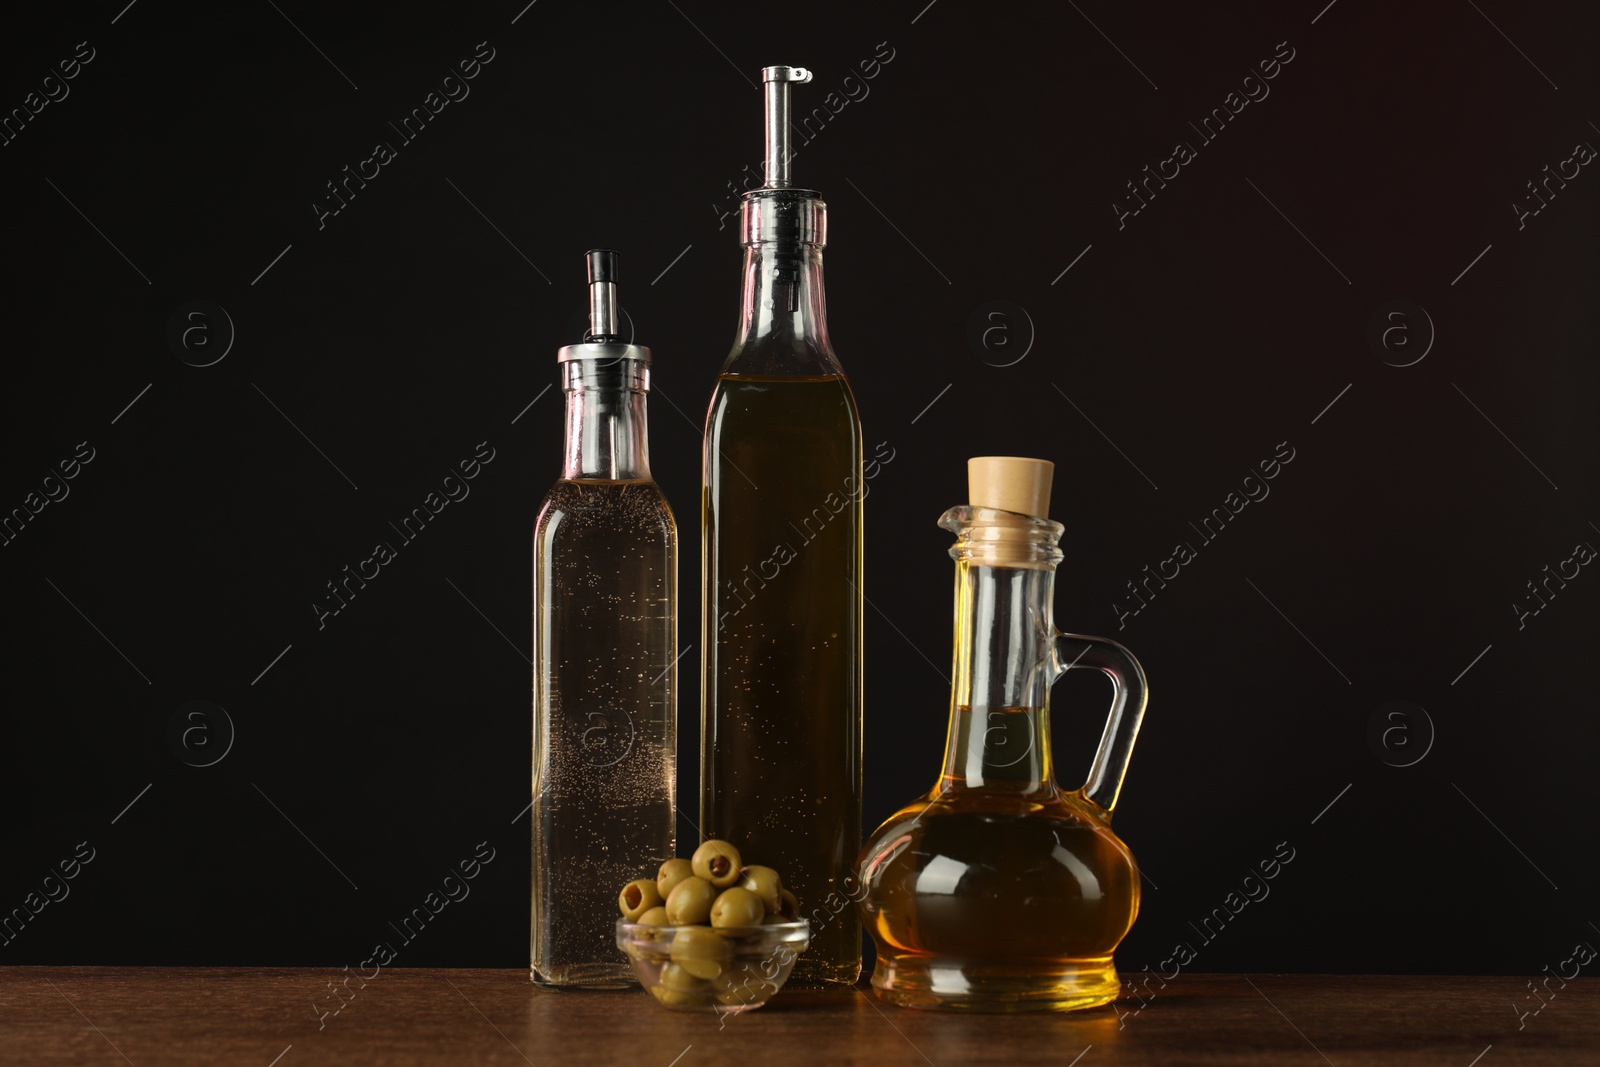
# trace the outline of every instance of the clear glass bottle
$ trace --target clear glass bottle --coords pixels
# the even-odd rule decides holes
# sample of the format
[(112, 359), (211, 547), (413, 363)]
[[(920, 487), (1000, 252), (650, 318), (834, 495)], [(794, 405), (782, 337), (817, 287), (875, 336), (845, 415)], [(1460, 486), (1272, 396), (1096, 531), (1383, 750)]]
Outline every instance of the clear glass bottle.
[(605, 987), (633, 984), (631, 965), (615, 948), (616, 892), (628, 881), (650, 874), (675, 852), (676, 628), (677, 531), (671, 508), (650, 476), (646, 413), (651, 363), (650, 349), (618, 341), (614, 251), (589, 252), (591, 327), (582, 344), (563, 347), (559, 354), (566, 404), (564, 472), (541, 506), (534, 533), (533, 629), (534, 633), (532, 803), (533, 858), (531, 976), (539, 985)]
[[(871, 836), (858, 865), (865, 892), (860, 909), (879, 950), (872, 983), (882, 997), (900, 1006), (1006, 1012), (1073, 1009), (1106, 1003), (1117, 997), (1119, 984), (1112, 957), (1139, 910), (1140, 876), (1132, 854), (1109, 826), (1146, 703), (1146, 678), (1134, 657), (1114, 640), (1059, 633), (1052, 618), (1053, 589), (1062, 525), (1046, 520), (1051, 464), (1037, 460), (987, 456), (970, 462), (972, 505), (948, 510), (939, 524), (956, 535), (954, 677), (944, 769), (933, 789), (892, 816)], [(1051, 765), (1048, 689), (1071, 668), (1096, 668), (1113, 680), (1114, 701), (1087, 784), (1068, 793), (1056, 786)]]
[(826, 213), (820, 194), (788, 184), (788, 84), (811, 79), (803, 68), (771, 67), (764, 69), (767, 144), (766, 186), (746, 193), (742, 204), (743, 292), (738, 333), (710, 400), (705, 439), (703, 493), (702, 743), (700, 824), (701, 837), (722, 837), (781, 873), (812, 924), (811, 947), (798, 963), (790, 983), (854, 983), (861, 967), (860, 924), (842, 892), (860, 844), (862, 708), (862, 433), (853, 394), (831, 346), (827, 329), (822, 268)]

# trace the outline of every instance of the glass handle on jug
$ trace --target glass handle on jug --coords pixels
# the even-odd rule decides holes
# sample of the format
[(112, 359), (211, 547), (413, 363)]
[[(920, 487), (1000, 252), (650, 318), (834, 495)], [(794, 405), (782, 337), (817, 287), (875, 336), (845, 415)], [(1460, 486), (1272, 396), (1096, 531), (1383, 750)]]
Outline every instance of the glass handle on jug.
[(1147, 681), (1140, 663), (1124, 646), (1110, 639), (1081, 635), (1058, 633), (1053, 644), (1055, 679), (1074, 667), (1099, 669), (1111, 679), (1114, 689), (1112, 705), (1088, 778), (1080, 791), (1102, 811), (1108, 821), (1117, 801), (1147, 703)]

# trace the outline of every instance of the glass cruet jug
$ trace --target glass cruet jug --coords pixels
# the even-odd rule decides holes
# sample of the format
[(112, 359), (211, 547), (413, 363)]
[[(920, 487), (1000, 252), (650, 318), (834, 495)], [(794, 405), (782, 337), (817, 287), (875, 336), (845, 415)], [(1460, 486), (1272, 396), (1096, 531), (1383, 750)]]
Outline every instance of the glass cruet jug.
[[(1116, 641), (1056, 631), (1051, 603), (1062, 525), (1046, 520), (1052, 463), (1004, 456), (969, 460), (970, 505), (947, 510), (938, 524), (956, 535), (954, 675), (944, 769), (935, 788), (888, 818), (869, 839), (858, 860), (859, 911), (878, 948), (872, 983), (880, 996), (899, 1006), (1005, 1012), (1074, 1009), (1108, 1003), (1120, 990), (1112, 954), (1138, 914), (1139, 871), (1128, 848), (1109, 827), (1146, 704), (1146, 678), (1137, 660)], [(1065, 792), (1054, 782), (1049, 737), (1048, 688), (1072, 668), (1095, 668), (1111, 677), (1113, 703), (1087, 783)]]

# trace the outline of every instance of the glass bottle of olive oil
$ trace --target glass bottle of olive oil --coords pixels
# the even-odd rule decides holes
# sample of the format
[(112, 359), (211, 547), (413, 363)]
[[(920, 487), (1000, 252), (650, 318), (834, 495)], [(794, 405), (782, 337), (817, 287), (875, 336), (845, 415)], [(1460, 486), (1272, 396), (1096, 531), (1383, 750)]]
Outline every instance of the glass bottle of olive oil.
[[(1141, 877), (1131, 852), (1109, 827), (1146, 704), (1146, 678), (1137, 660), (1114, 640), (1057, 632), (1051, 607), (1062, 526), (1046, 519), (1052, 464), (1020, 457), (982, 457), (969, 461), (972, 505), (949, 509), (939, 524), (956, 535), (954, 676), (944, 769), (933, 789), (884, 821), (860, 855), (861, 911), (878, 948), (872, 982), (879, 995), (899, 1006), (1001, 1012), (1068, 1010), (1108, 1003), (1120, 992), (1112, 954), (1138, 915)], [(1087, 783), (1077, 790), (1061, 790), (1053, 777), (1049, 731), (1048, 687), (1071, 668), (1098, 668), (1113, 681), (1113, 702)]]
[(646, 412), (651, 362), (650, 349), (621, 342), (617, 330), (616, 252), (589, 252), (591, 326), (584, 343), (565, 347), (559, 353), (566, 399), (565, 460), (561, 478), (546, 497), (535, 527), (532, 809), (533, 857), (531, 976), (539, 985), (603, 987), (632, 984), (632, 967), (615, 946), (616, 888), (672, 857), (675, 849), (676, 631), (677, 533), (673, 514), (649, 471)]
[(828, 338), (822, 268), (826, 213), (819, 193), (789, 185), (788, 85), (811, 80), (804, 68), (770, 67), (763, 70), (766, 111), (766, 184), (745, 194), (742, 206), (743, 292), (738, 334), (711, 397), (705, 433), (703, 493), (702, 741), (700, 833), (728, 840), (780, 870), (813, 925), (810, 947), (797, 963), (791, 982), (852, 984), (860, 975), (860, 926), (846, 886), (860, 842), (862, 769), (862, 432), (853, 395)]

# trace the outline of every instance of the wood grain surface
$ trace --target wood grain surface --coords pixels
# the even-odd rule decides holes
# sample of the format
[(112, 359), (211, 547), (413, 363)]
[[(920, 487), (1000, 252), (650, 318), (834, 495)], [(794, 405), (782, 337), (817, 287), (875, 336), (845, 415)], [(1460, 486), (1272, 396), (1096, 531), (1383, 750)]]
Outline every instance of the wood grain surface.
[(865, 986), (853, 991), (786, 990), (760, 1011), (737, 1017), (668, 1013), (640, 991), (553, 994), (532, 988), (523, 970), (387, 969), (361, 988), (336, 1015), (328, 983), (341, 975), (332, 969), (0, 967), (0, 1063), (21, 1065), (98, 1064), (227, 1064), (248, 1067), (303, 1067), (310, 1064), (455, 1065), (465, 1064), (661, 1067), (871, 1064), (946, 1067), (973, 1064), (1323, 1065), (1393, 1064), (1456, 1067), (1600, 1064), (1600, 979), (1576, 979), (1557, 989), (1537, 1014), (1517, 1015), (1535, 1003), (1524, 978), (1182, 974), (1148, 999), (1071, 1014), (1036, 1016), (963, 1015), (902, 1010), (880, 1003)]

